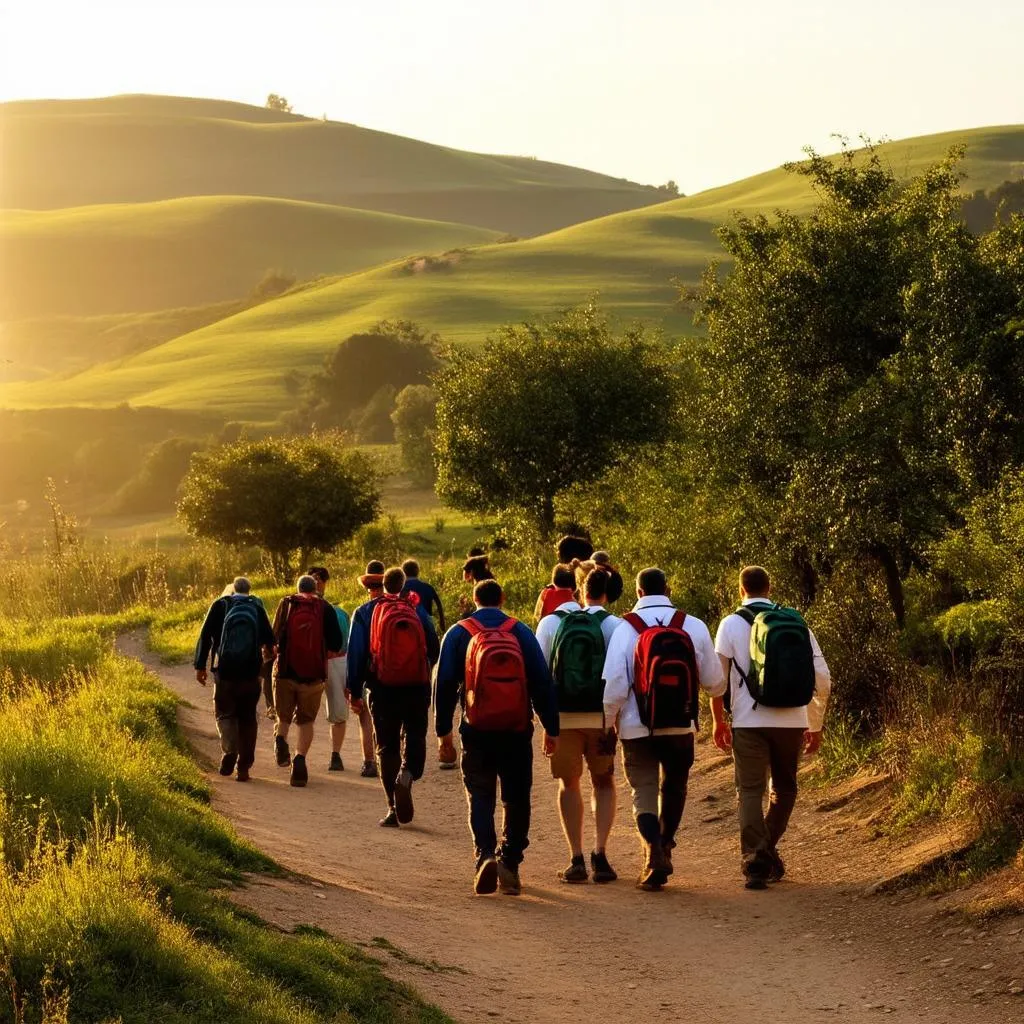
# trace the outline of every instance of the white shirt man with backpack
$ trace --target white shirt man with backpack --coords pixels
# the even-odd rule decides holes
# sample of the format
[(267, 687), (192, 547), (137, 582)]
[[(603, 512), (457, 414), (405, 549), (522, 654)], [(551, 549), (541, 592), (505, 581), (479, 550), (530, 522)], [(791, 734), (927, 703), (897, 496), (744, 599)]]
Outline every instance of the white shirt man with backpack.
[[(713, 699), (714, 741), (721, 750), (733, 753), (739, 801), (742, 867), (746, 889), (764, 889), (769, 882), (781, 881), (786, 869), (776, 847), (785, 832), (796, 801), (798, 770), (801, 754), (815, 754), (820, 747), (825, 710), (831, 687), (830, 672), (815, 637), (796, 610), (782, 607), (770, 600), (771, 583), (768, 573), (759, 566), (746, 566), (740, 573), (740, 607), (721, 621), (716, 638), (716, 649), (729, 683), (731, 726), (723, 698)], [(771, 783), (769, 811), (764, 814), (763, 800), (769, 776)]]
[(616, 736), (613, 729), (604, 729), (603, 668), (608, 644), (622, 620), (606, 611), (610, 574), (599, 567), (589, 572), (579, 570), (577, 576), (585, 607), (572, 600), (561, 604), (553, 613), (542, 618), (537, 629), (537, 641), (551, 670), (559, 705), (560, 739), (557, 753), (550, 758), (551, 774), (559, 782), (558, 805), (563, 831), (570, 849), (571, 862), (558, 876), (565, 883), (587, 883), (589, 876), (583, 853), (584, 802), (581, 787), (584, 762), (589, 772), (593, 791), (592, 806), (595, 822), (595, 844), (590, 856), (590, 867), (595, 884), (614, 882), (618, 876), (607, 859), (606, 845), (615, 817), (617, 795), (614, 780)]
[(615, 723), (623, 751), (623, 769), (632, 792), (634, 814), (644, 851), (638, 886), (646, 891), (659, 891), (673, 872), (671, 854), (685, 805), (689, 772), (693, 763), (700, 687), (714, 697), (724, 693), (726, 682), (706, 623), (676, 608), (670, 601), (670, 591), (664, 571), (650, 567), (638, 574), (636, 584), (638, 601), (611, 638), (606, 657), (604, 702), (606, 723)]

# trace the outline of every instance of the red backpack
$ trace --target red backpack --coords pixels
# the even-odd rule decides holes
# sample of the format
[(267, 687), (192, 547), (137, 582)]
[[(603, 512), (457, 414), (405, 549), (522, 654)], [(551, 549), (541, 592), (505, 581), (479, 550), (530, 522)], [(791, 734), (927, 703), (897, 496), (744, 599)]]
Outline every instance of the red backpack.
[(285, 677), (301, 682), (318, 682), (327, 678), (327, 653), (325, 644), (323, 619), (325, 604), (318, 595), (297, 594), (289, 597), (281, 647), (281, 668)]
[(395, 595), (384, 595), (374, 608), (371, 621), (369, 647), (370, 668), (375, 680), (383, 685), (406, 685), (429, 682), (430, 677), (425, 630), (416, 610), (417, 601)]
[(687, 614), (682, 610), (676, 610), (668, 624), (648, 626), (638, 614), (630, 613), (623, 617), (639, 634), (634, 657), (633, 688), (641, 721), (653, 733), (657, 729), (686, 728), (697, 721), (699, 704), (698, 699), (699, 673), (694, 645), (690, 636), (682, 627)]
[(532, 715), (524, 658), (519, 642), (512, 632), (518, 621), (508, 616), (498, 627), (487, 627), (471, 616), (460, 623), (471, 635), (466, 657), (464, 694), (465, 698), (465, 720), (470, 727), (484, 731), (526, 731), (530, 726)]
[(570, 588), (559, 588), (549, 585), (541, 593), (541, 618), (554, 613), (562, 604), (575, 600), (575, 592)]

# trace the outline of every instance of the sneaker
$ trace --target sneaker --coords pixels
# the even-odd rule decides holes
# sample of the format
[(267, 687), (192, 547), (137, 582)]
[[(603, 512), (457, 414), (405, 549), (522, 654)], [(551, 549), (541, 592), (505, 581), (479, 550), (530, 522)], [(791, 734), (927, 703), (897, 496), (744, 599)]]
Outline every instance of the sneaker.
[(250, 773), (248, 769), (239, 767), (237, 771), (236, 781), (241, 782), (249, 782), (251, 779)]
[(379, 827), (392, 828), (398, 828), (400, 824), (395, 810), (392, 807), (388, 812), (379, 822)]
[(586, 883), (589, 877), (583, 856), (574, 856), (569, 866), (560, 872), (558, 876), (561, 881), (572, 884)]
[(443, 770), (451, 770), (456, 768), (458, 763), (458, 754), (452, 737), (449, 735), (441, 740), (439, 744), (439, 767)]
[(234, 772), (237, 759), (237, 753), (225, 753), (222, 757), (219, 769), (220, 776), (228, 777)]
[(771, 859), (771, 864), (768, 871), (767, 881), (770, 883), (775, 883), (779, 882), (785, 877), (786, 871), (784, 862), (776, 850), (773, 849), (768, 852)]
[(521, 883), (518, 871), (517, 869), (509, 865), (503, 860), (497, 861), (497, 879), (499, 888), (502, 894), (512, 896), (519, 896), (521, 893)]
[(344, 771), (344, 765), (340, 753), (334, 750), (331, 755), (330, 762), (328, 770), (334, 772)]
[(604, 852), (599, 852), (595, 851), (590, 854), (590, 864), (594, 882), (598, 884), (604, 884), (616, 881), (618, 877), (617, 874), (610, 864)]
[(278, 767), (288, 767), (291, 763), (291, 758), (287, 742), (280, 736), (275, 736), (275, 754)]
[(498, 883), (498, 865), (496, 860), (492, 855), (483, 859), (478, 867), (474, 882), (474, 890), (476, 894), (483, 895), (492, 894), (496, 891)]
[(290, 780), (290, 785), (294, 787), (303, 787), (307, 784), (308, 778), (308, 772), (304, 755), (296, 754), (292, 761)]
[(360, 776), (364, 778), (378, 778), (378, 772), (376, 764), (374, 761), (364, 761), (360, 771)]
[(414, 814), (414, 807), (412, 797), (412, 789), (413, 779), (408, 769), (403, 769), (397, 777), (394, 790), (395, 810), (399, 824), (407, 824), (413, 820)]

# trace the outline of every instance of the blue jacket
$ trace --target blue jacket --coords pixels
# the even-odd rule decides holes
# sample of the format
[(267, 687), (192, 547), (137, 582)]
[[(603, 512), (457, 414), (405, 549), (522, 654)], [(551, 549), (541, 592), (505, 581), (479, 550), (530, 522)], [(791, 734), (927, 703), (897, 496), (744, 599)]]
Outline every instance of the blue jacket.
[[(348, 642), (347, 663), (347, 681), (346, 688), (354, 701), (362, 698), (365, 684), (374, 682), (369, 663), (370, 628), (374, 609), (383, 598), (379, 597), (371, 600), (358, 607), (352, 617)], [(433, 666), (438, 660), (439, 642), (433, 621), (421, 605), (416, 605), (416, 611), (425, 631), (429, 664)]]
[[(445, 736), (452, 731), (455, 710), (461, 699), (465, 674), (466, 658), (471, 635), (461, 624), (455, 624), (446, 632), (441, 647), (435, 694), (435, 728), (438, 736)], [(559, 735), (559, 719), (555, 689), (548, 665), (532, 631), (523, 622), (518, 622), (513, 631), (523, 653), (532, 706), (549, 736)], [(498, 626), (509, 617), (498, 608), (481, 608), (471, 616), (490, 628)], [(474, 731), (463, 721), (459, 731), (463, 734)]]
[(403, 593), (415, 593), (428, 614), (433, 618), (435, 605), (438, 610), (439, 618), (443, 630), (444, 626), (444, 608), (440, 597), (433, 586), (417, 577), (408, 578)]

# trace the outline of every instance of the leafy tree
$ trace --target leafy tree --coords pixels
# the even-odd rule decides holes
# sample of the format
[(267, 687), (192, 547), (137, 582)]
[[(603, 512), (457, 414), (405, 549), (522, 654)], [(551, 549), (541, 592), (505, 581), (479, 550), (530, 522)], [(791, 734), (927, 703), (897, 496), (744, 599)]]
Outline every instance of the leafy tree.
[(680, 196), (680, 191), (677, 184), (674, 180), (670, 179), (667, 182), (657, 187), (657, 191), (664, 193), (670, 196), (676, 197)]
[(437, 396), (431, 387), (423, 385), (409, 385), (398, 394), (391, 418), (393, 422), (395, 438), (401, 449), (403, 465), (415, 482), (423, 486), (431, 486), (435, 481), (434, 448)]
[(571, 310), (543, 324), (528, 323), (505, 327), (480, 351), (454, 349), (434, 380), (438, 398), (436, 442), (439, 494), (455, 507), (473, 513), (493, 514), (512, 510), (531, 518), (542, 536), (549, 539), (555, 528), (555, 500), (579, 482), (596, 480), (619, 461), (635, 455), (636, 446), (662, 443), (670, 434), (675, 385), (664, 347), (636, 327), (617, 337), (595, 308), (588, 306)]
[(286, 98), (275, 93), (270, 93), (267, 98), (265, 105), (268, 109), (282, 112), (291, 113), (293, 108)]
[(281, 580), (289, 577), (294, 551), (299, 550), (304, 564), (312, 552), (329, 550), (351, 537), (358, 528), (375, 520), (381, 510), (377, 476), (369, 459), (361, 453), (345, 449), (335, 437), (302, 437), (241, 441), (195, 455), (182, 487), (177, 513), (192, 534), (227, 544), (252, 544), (263, 548), (270, 557), (275, 572)]
[(794, 170), (809, 177), (822, 200), (811, 216), (739, 217), (719, 233), (733, 266), (724, 278), (713, 267), (694, 296), (710, 338), (701, 360), (703, 406), (695, 419), (694, 446), (726, 500), (744, 516), (758, 550), (773, 550), (793, 563), (806, 601), (813, 600), (819, 575), (841, 561), (867, 557), (881, 566), (896, 621), (905, 619), (902, 580), (912, 566), (922, 566), (928, 546), (955, 519), (963, 494), (994, 479), (1005, 460), (1024, 451), (1020, 414), (1024, 361), (1007, 323), (1024, 297), (1024, 230), (1018, 219), (984, 240), (970, 233), (960, 219), (958, 150), (917, 178), (901, 182), (870, 147), (861, 155), (848, 150), (837, 160), (816, 156)]

